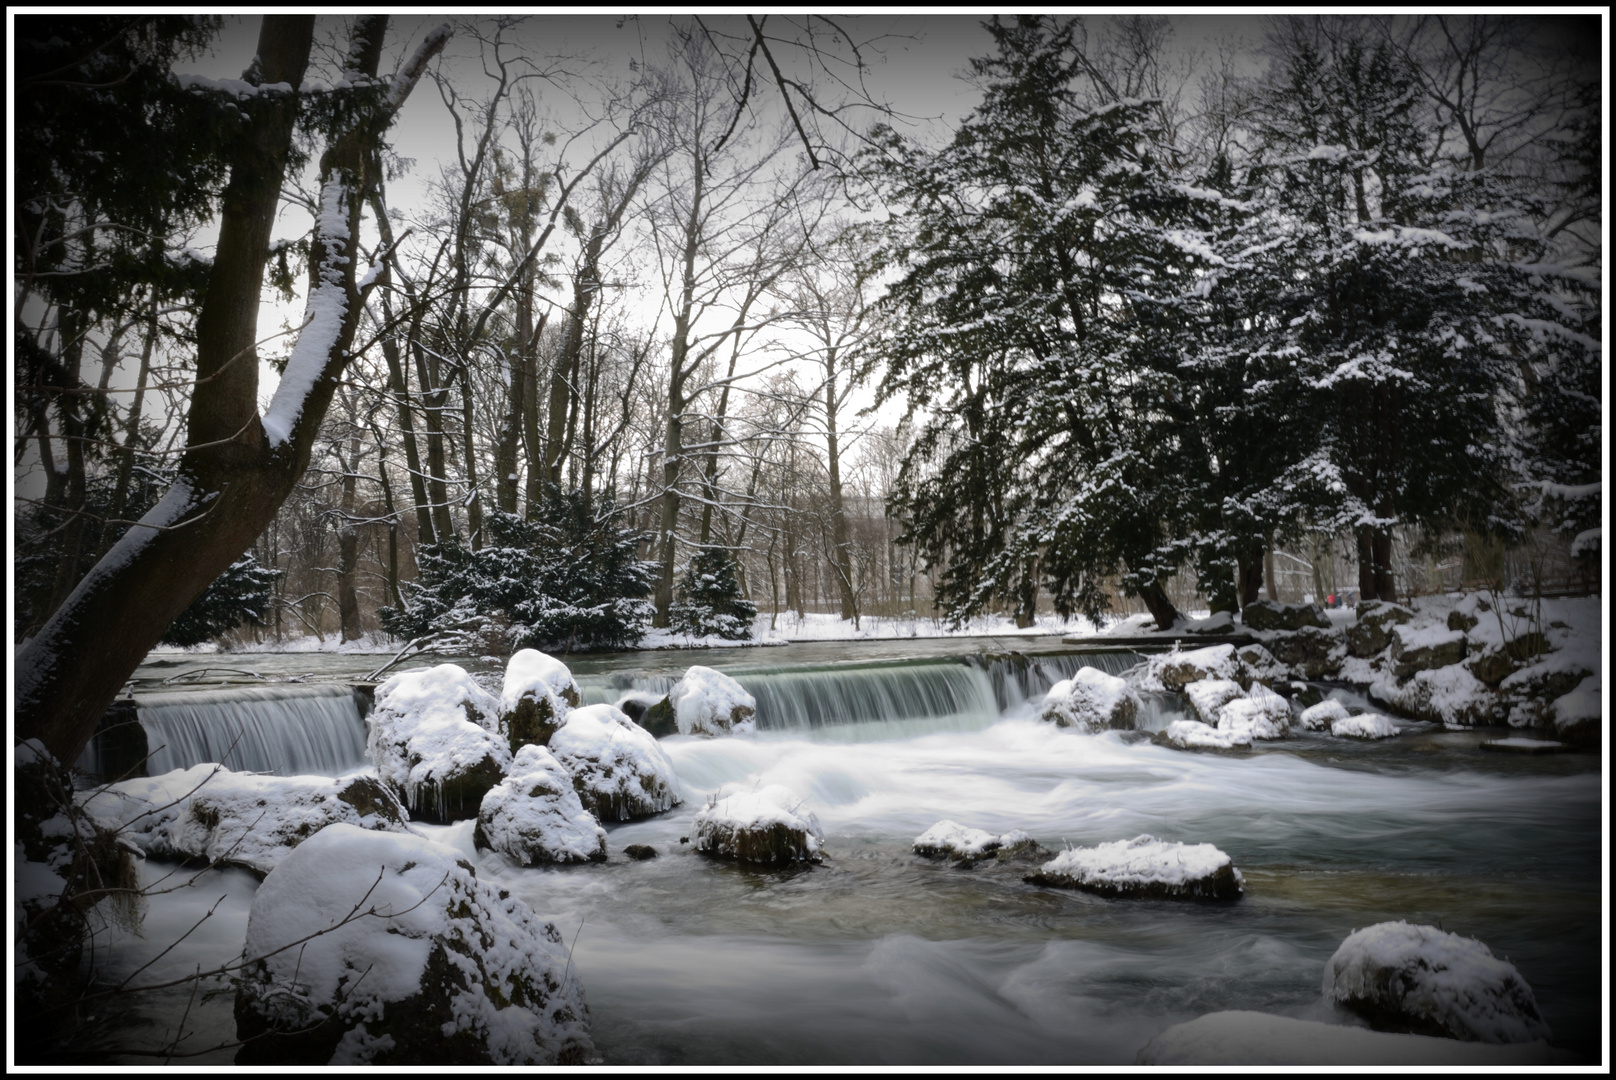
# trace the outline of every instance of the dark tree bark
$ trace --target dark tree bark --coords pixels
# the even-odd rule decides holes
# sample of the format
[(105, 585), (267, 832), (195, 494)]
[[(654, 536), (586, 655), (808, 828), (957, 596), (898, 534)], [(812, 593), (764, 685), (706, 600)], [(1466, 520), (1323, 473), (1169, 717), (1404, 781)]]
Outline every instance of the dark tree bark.
[(1154, 581), (1148, 585), (1140, 589), (1138, 595), (1156, 622), (1158, 629), (1164, 631), (1171, 630), (1174, 624), (1182, 617), (1170, 599), (1159, 581)]
[(338, 597), (342, 642), (357, 640), (362, 634), (356, 583), (358, 555), (358, 531), (355, 524), (357, 471), (359, 464), (361, 443), (357, 434), (350, 438), (348, 455), (345, 459), (338, 452), (338, 459), (343, 468), (338, 536)]
[[(267, 92), (244, 104), (252, 120), (236, 151), (221, 208), (219, 241), (198, 327), (198, 378), (188, 416), (188, 440), (176, 483), (147, 515), (97, 564), (47, 624), (16, 656), (15, 737), (40, 739), (59, 760), (75, 760), (122, 685), (175, 617), (257, 539), (304, 471), (320, 424), (348, 358), (365, 300), (357, 285), (361, 202), (379, 172), (375, 159), (378, 140), (427, 62), (447, 40), (447, 27), (430, 35), (385, 96), (358, 110), (346, 127), (332, 134), (321, 162), (321, 214), (310, 253), (319, 278), (310, 296), (310, 313), (341, 316), (312, 321), (300, 336), (280, 386), (262, 420), (257, 413), (257, 318), (264, 268), (298, 105), (297, 92)], [(248, 83), (302, 85), (313, 38), (313, 16), (265, 16)], [(387, 16), (361, 16), (346, 66), (353, 77), (375, 79)]]

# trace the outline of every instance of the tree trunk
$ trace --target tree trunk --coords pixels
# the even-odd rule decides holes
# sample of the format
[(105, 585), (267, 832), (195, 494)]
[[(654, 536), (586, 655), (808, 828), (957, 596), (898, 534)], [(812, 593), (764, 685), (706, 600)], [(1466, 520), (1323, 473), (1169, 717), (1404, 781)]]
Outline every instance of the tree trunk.
[(1275, 558), (1271, 536), (1269, 543), (1265, 545), (1263, 557), (1263, 572), (1266, 597), (1273, 602), (1279, 602), (1277, 583)]
[(354, 521), (356, 502), (357, 471), (360, 453), (360, 438), (356, 435), (350, 439), (349, 456), (345, 459), (338, 455), (344, 471), (341, 487), (340, 518), (338, 532), (338, 598), (342, 641), (354, 641), (362, 636), (356, 585), (358, 536)]
[[(198, 325), (198, 376), (188, 418), (188, 444), (175, 485), (88, 575), (43, 629), (16, 657), (16, 738), (38, 738), (59, 761), (75, 760), (120, 688), (175, 617), (256, 540), (301, 475), (350, 349), (366, 299), (356, 286), (360, 200), (373, 179), (376, 142), (409, 89), (447, 37), (447, 28), (431, 35), (397, 78), (392, 92), (332, 136), (321, 164), (321, 218), (342, 216), (340, 229), (317, 228), (310, 257), (320, 276), (310, 294), (310, 314), (340, 312), (340, 317), (300, 335), (284, 377), (262, 421), (257, 414), (257, 318), (264, 266), (298, 105), (295, 92), (264, 93), (242, 105), (251, 113), (250, 135), (237, 146), (222, 204), (218, 245)], [(312, 45), (314, 16), (265, 16), (248, 83), (301, 85)], [(356, 24), (348, 74), (374, 80), (387, 17), (363, 16)]]
[(1159, 579), (1138, 590), (1138, 595), (1156, 622), (1158, 630), (1169, 631), (1182, 617), (1167, 595)]
[[(436, 538), (413, 422), (407, 377), (395, 330), (381, 337), (381, 346), (388, 371), (390, 392), (394, 395), (399, 425), (417, 518), (420, 543), (433, 543)], [(378, 189), (371, 203), (383, 242), (391, 249), (395, 242), (383, 199)], [(388, 295), (384, 290), (381, 299), (384, 320), (391, 326), (394, 317)], [(411, 319), (411, 327), (418, 327), (420, 315), (418, 311)], [(405, 279), (406, 290), (413, 291), (412, 285)]]
[(859, 614), (857, 599), (854, 591), (852, 566), (849, 548), (849, 532), (845, 511), (840, 468), (839, 439), (837, 428), (837, 404), (834, 372), (836, 360), (835, 351), (831, 349), (827, 358), (828, 375), (825, 387), (825, 403), (827, 423), (827, 465), (831, 503), (833, 552), (832, 559), (840, 595), (840, 619), (858, 622)]
[(1255, 542), (1244, 547), (1237, 556), (1237, 588), (1241, 610), (1259, 599), (1262, 587), (1265, 567), (1269, 569), (1269, 577), (1271, 581), (1272, 555), (1266, 553), (1262, 544)]

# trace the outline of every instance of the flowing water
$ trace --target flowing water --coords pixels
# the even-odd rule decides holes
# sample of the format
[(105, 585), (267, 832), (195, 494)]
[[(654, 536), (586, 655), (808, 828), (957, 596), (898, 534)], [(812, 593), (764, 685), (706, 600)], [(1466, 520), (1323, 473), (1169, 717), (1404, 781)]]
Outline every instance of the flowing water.
[[(1321, 1002), (1324, 962), (1351, 930), (1391, 918), (1434, 924), (1481, 940), (1521, 969), (1560, 1045), (1597, 1060), (1601, 1019), (1602, 780), (1597, 756), (1517, 757), (1479, 753), (1482, 735), (1411, 724), (1397, 740), (1367, 745), (1307, 734), (1239, 755), (1192, 754), (1159, 747), (1137, 732), (1084, 736), (1036, 722), (1029, 702), (1085, 662), (1118, 669), (1137, 657), (1036, 654), (1030, 658), (869, 655), (861, 642), (804, 657), (789, 650), (734, 650), (722, 662), (760, 702), (755, 738), (663, 740), (684, 788), (685, 805), (655, 819), (610, 828), (608, 864), (529, 871), (471, 847), (471, 822), (422, 830), (472, 856), (481, 876), (515, 892), (563, 931), (592, 1010), (594, 1039), (609, 1064), (1125, 1064), (1164, 1027), (1219, 1009), (1249, 1009), (1351, 1023)], [(1025, 868), (990, 863), (970, 870), (913, 856), (910, 841), (941, 818), (996, 832), (1023, 828), (1050, 849), (1149, 834), (1226, 850), (1247, 878), (1244, 899), (1223, 905), (1115, 900), (1024, 884)], [(682, 843), (707, 796), (726, 786), (788, 785), (817, 814), (827, 837), (824, 865), (770, 872), (707, 861)], [(144, 939), (121, 942), (112, 968), (144, 962), (222, 896), (203, 941), (176, 948), (148, 974), (218, 963), (237, 951), (254, 883), (241, 872), (210, 872), (192, 887), (154, 902)], [(575, 665), (586, 699), (657, 693), (682, 666), (718, 655), (637, 656)], [(161, 1038), (187, 1004), (175, 995), (122, 1014), (122, 1037)], [(190, 1047), (232, 1035), (228, 994), (189, 1006)], [(655, 846), (658, 859), (632, 863), (619, 853), (630, 843)]]

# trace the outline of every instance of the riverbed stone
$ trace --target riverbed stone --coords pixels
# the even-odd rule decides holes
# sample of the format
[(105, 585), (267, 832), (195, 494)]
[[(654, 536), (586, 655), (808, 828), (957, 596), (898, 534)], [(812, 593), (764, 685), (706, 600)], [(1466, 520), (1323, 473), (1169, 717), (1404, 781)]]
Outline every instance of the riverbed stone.
[(1058, 854), (1025, 879), (1030, 883), (1092, 892), (1103, 896), (1148, 899), (1237, 900), (1243, 892), (1243, 878), (1228, 855), (1209, 844), (1187, 845), (1142, 835), (1129, 840), (1103, 844), (1088, 848), (1071, 848)]
[(1354, 657), (1370, 658), (1385, 650), (1391, 643), (1391, 627), (1409, 622), (1416, 614), (1405, 606), (1385, 601), (1372, 600), (1362, 602), (1355, 608), (1355, 623), (1346, 630), (1346, 641), (1349, 654)]
[(1151, 659), (1151, 665), (1162, 687), (1169, 691), (1182, 691), (1188, 683), (1211, 678), (1233, 679), (1236, 674), (1235, 647), (1231, 644), (1220, 644), (1189, 651), (1171, 653)]
[(1539, 1011), (1531, 989), (1514, 965), (1495, 957), (1485, 943), (1428, 925), (1415, 925), (1402, 920), (1377, 924), (1351, 933), (1326, 964), (1322, 983), (1326, 999), (1363, 1017), (1376, 1029), (1491, 1043), (1517, 1043), (1549, 1038), (1551, 1034)]
[(1060, 680), (1047, 692), (1039, 714), (1041, 720), (1087, 733), (1109, 730), (1133, 730), (1142, 703), (1125, 680), (1092, 667), (1080, 668), (1070, 679)]
[(739, 791), (715, 797), (697, 814), (694, 824), (694, 847), (697, 852), (712, 858), (777, 866), (821, 861), (824, 837), (816, 817), (791, 790), (781, 785), (771, 785), (756, 791)]
[(579, 798), (569, 774), (548, 747), (529, 745), (518, 751), (505, 778), (482, 797), (473, 836), (476, 848), (496, 850), (518, 865), (528, 867), (549, 864), (599, 862), (607, 859), (606, 832)]
[(1258, 631), (1294, 631), (1306, 627), (1329, 629), (1332, 625), (1322, 609), (1316, 604), (1291, 604), (1259, 599), (1246, 605), (1242, 611), (1242, 620), (1247, 628)]
[(413, 818), (443, 824), (476, 816), (483, 795), (502, 780), (512, 757), (507, 738), (496, 731), (500, 701), (481, 688), (465, 670), (452, 663), (396, 675), (376, 689), (376, 705), (366, 720), (369, 730), (367, 750), (382, 780), (400, 797)]
[(514, 654), (508, 662), (499, 708), (498, 730), (508, 738), (510, 751), (514, 754), (524, 745), (548, 745), (551, 735), (565, 723), (568, 710), (580, 705), (580, 692), (567, 667), (560, 661), (535, 649), (523, 649)]
[(673, 763), (652, 734), (636, 724), (613, 705), (598, 704), (571, 711), (565, 724), (553, 734), (548, 747), (572, 778), (573, 785), (584, 806), (602, 821), (632, 821), (667, 811), (682, 802)]
[(1217, 726), (1219, 710), (1227, 703), (1243, 696), (1243, 691), (1239, 683), (1222, 679), (1205, 679), (1187, 684), (1184, 691), (1193, 715), (1202, 723), (1212, 726)]
[(1347, 655), (1347, 648), (1341, 632), (1313, 627), (1305, 627), (1293, 632), (1276, 634), (1269, 639), (1268, 646), (1275, 658), (1297, 676), (1305, 680), (1316, 680), (1333, 676), (1338, 673)]

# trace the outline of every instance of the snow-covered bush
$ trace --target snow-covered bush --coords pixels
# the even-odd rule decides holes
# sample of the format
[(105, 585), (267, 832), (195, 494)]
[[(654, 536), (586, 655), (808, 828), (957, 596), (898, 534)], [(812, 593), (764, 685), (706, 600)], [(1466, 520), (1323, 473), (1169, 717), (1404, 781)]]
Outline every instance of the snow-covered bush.
[(414, 817), (443, 822), (474, 816), (484, 794), (503, 778), (511, 758), (508, 741), (489, 728), (496, 723), (499, 701), (481, 688), (464, 669), (451, 663), (395, 675), (376, 689), (374, 707), (368, 717), (368, 751), (381, 779), (399, 795)]
[(522, 747), (516, 754), (504, 779), (483, 795), (474, 832), (474, 844), (480, 849), (496, 850), (522, 866), (606, 860), (606, 835), (593, 814), (582, 805), (568, 772), (547, 747), (530, 744)]
[(1398, 920), (1359, 929), (1347, 937), (1325, 966), (1322, 985), (1326, 998), (1366, 1018), (1375, 1028), (1493, 1043), (1526, 1042), (1550, 1037), (1550, 1029), (1540, 1016), (1532, 990), (1512, 964), (1496, 958), (1484, 943), (1436, 928)]
[(391, 832), (408, 832), (407, 815), (395, 795), (375, 777), (362, 774), (338, 779), (310, 776), (279, 777), (231, 771), (215, 764), (200, 764), (156, 777), (124, 781), (96, 792), (83, 806), (104, 829), (119, 830), (148, 857), (194, 859), (244, 867), (261, 876), (269, 872), (298, 845), (331, 824), (341, 822), (366, 829)]
[(1040, 712), (1040, 719), (1089, 733), (1112, 729), (1132, 730), (1141, 704), (1124, 679), (1110, 675), (1095, 667), (1085, 667), (1078, 670), (1072, 678), (1058, 681), (1047, 693)]
[(508, 739), (512, 753), (527, 744), (547, 745), (552, 734), (564, 723), (568, 709), (577, 707), (580, 701), (580, 692), (569, 670), (562, 662), (534, 649), (521, 649), (508, 660), (499, 707), (498, 729)]
[(692, 558), (683, 575), (674, 601), (669, 609), (669, 625), (672, 630), (699, 637), (712, 635), (729, 640), (749, 640), (752, 636), (752, 624), (757, 615), (757, 606), (746, 598), (739, 584), (733, 553), (723, 548), (703, 548)]
[(243, 955), (246, 966), (237, 990), (238, 1063), (261, 1065), (450, 1065), (583, 1064), (595, 1057), (583, 995), (556, 926), (542, 922), (518, 899), (477, 880), (472, 866), (454, 850), (412, 835), (377, 833), (338, 823), (320, 832), (289, 855), (267, 876), (252, 900)]
[(599, 704), (570, 711), (563, 726), (550, 738), (549, 749), (569, 774), (583, 805), (603, 821), (629, 821), (665, 811), (679, 804), (678, 783), (672, 761), (653, 736), (611, 705)]
[(1243, 879), (1230, 857), (1210, 844), (1188, 845), (1160, 840), (1147, 834), (1129, 840), (1064, 850), (1026, 879), (1037, 884), (1078, 889), (1111, 896), (1152, 898), (1236, 899), (1243, 893)]
[(417, 581), (408, 586), (409, 601), (405, 608), (381, 608), (378, 613), (387, 632), (407, 638), (452, 631), (456, 624), (469, 623), (486, 643), (564, 652), (631, 648), (642, 637), (652, 611), (645, 598), (652, 584), (652, 565), (636, 558), (637, 533), (625, 527), (611, 500), (596, 496), (592, 504), (579, 492), (551, 491), (530, 520), (497, 511), (484, 512), (484, 543), (475, 551), (455, 537), (419, 549)]
[(801, 861), (820, 862), (824, 838), (816, 816), (804, 808), (801, 800), (789, 789), (781, 785), (771, 785), (756, 791), (743, 791), (715, 797), (696, 817), (694, 825), (694, 847), (697, 852), (713, 857), (766, 864), (783, 864)]

